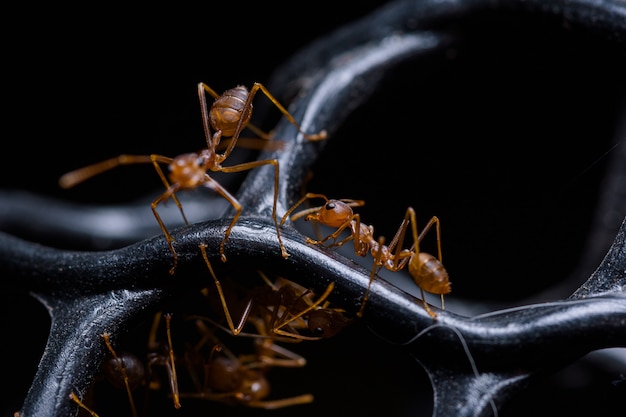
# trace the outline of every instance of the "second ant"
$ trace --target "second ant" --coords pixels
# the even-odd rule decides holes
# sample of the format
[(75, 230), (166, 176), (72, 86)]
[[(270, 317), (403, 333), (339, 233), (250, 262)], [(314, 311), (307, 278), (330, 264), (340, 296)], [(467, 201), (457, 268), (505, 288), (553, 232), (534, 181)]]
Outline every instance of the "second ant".
[[(436, 315), (425, 300), (425, 291), (441, 296), (442, 310), (444, 307), (443, 296), (451, 292), (451, 286), (448, 274), (442, 263), (441, 238), (439, 219), (433, 216), (422, 231), (418, 235), (415, 211), (412, 207), (407, 208), (404, 219), (391, 242), (388, 246), (384, 244), (384, 238), (374, 239), (374, 227), (361, 222), (359, 213), (354, 213), (352, 208), (364, 205), (363, 200), (335, 199), (328, 199), (324, 194), (307, 193), (286, 212), (280, 221), (282, 226), (295, 209), (309, 199), (320, 198), (325, 200), (325, 205), (304, 209), (291, 216), (292, 222), (303, 217), (308, 221), (314, 221), (326, 226), (337, 228), (334, 232), (319, 240), (307, 238), (307, 242), (313, 244), (323, 244), (332, 240), (331, 246), (341, 246), (352, 239), (355, 253), (364, 257), (369, 251), (374, 259), (369, 284), (357, 316), (362, 317), (372, 283), (379, 269), (384, 268), (391, 271), (400, 271), (408, 264), (409, 274), (420, 289), (424, 308), (433, 319)], [(436, 229), (437, 237), (438, 257), (420, 251), (419, 244), (433, 225)], [(409, 225), (411, 225), (413, 244), (409, 249), (403, 249), (402, 245)], [(345, 229), (350, 234), (342, 240), (337, 240)]]
[[(61, 188), (70, 188), (92, 177), (121, 165), (152, 163), (166, 190), (151, 203), (151, 209), (166, 239), (169, 248), (173, 256), (173, 265), (169, 273), (174, 274), (178, 259), (173, 239), (157, 211), (157, 206), (171, 198), (177, 206), (185, 223), (189, 224), (176, 193), (180, 191), (204, 187), (211, 189), (228, 201), (237, 210), (225, 233), (219, 249), (222, 262), (226, 262), (225, 244), (242, 211), (242, 206), (233, 195), (207, 173), (211, 171), (216, 172), (233, 173), (245, 171), (265, 165), (272, 165), (274, 169), (274, 194), (272, 216), (276, 228), (281, 254), (285, 259), (289, 256), (282, 242), (276, 214), (276, 208), (278, 195), (279, 165), (276, 159), (259, 160), (228, 166), (221, 165), (232, 152), (242, 131), (247, 127), (263, 139), (271, 139), (270, 135), (250, 124), (253, 109), (252, 100), (260, 90), (301, 133), (307, 141), (325, 140), (327, 136), (326, 131), (313, 134), (304, 133), (293, 117), (261, 83), (255, 83), (249, 91), (244, 85), (232, 88), (219, 95), (207, 85), (201, 82), (197, 85), (206, 142), (206, 147), (197, 152), (182, 154), (174, 158), (156, 154), (146, 155), (131, 155), (125, 154), (66, 173), (58, 180)], [(207, 103), (207, 93), (215, 99), (210, 108)], [(167, 164), (169, 172), (166, 176), (159, 164)], [(224, 147), (222, 141), (227, 142), (226, 149), (221, 153), (217, 152)]]

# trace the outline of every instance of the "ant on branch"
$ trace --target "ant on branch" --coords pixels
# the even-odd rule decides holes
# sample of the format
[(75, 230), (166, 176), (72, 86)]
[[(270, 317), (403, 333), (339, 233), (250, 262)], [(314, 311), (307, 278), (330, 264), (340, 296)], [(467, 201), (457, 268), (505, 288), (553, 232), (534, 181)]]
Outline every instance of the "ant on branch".
[[(323, 244), (331, 240), (330, 247), (343, 245), (352, 239), (356, 255), (364, 257), (369, 251), (374, 259), (369, 284), (357, 316), (362, 317), (365, 305), (369, 295), (370, 288), (378, 270), (382, 268), (392, 271), (398, 271), (402, 269), (408, 264), (408, 272), (421, 291), (423, 305), (430, 316), (435, 319), (436, 315), (430, 308), (425, 299), (425, 291), (441, 295), (442, 310), (444, 308), (443, 295), (452, 292), (448, 274), (442, 263), (440, 222), (434, 215), (418, 235), (415, 211), (411, 206), (407, 208), (404, 219), (391, 242), (388, 246), (384, 245), (384, 237), (374, 239), (374, 227), (361, 222), (359, 214), (353, 212), (352, 207), (358, 207), (364, 205), (363, 200), (335, 199), (328, 199), (324, 194), (307, 193), (287, 211), (281, 219), (281, 227), (296, 208), (307, 200), (314, 198), (321, 198), (325, 200), (325, 205), (304, 209), (291, 216), (292, 221), (304, 217), (306, 221), (314, 221), (326, 226), (337, 228), (334, 232), (319, 240), (314, 240), (307, 237), (307, 242), (313, 244)], [(425, 235), (433, 225), (436, 229), (438, 252), (437, 258), (432, 255), (419, 250), (419, 245)], [(411, 227), (413, 242), (412, 246), (408, 250), (402, 247), (409, 223)], [(345, 229), (351, 233), (342, 240), (337, 240)]]
[[(156, 154), (146, 155), (131, 155), (125, 154), (66, 173), (58, 180), (61, 188), (70, 188), (92, 177), (121, 165), (144, 163), (152, 163), (163, 183), (166, 190), (151, 203), (151, 209), (166, 239), (169, 248), (173, 256), (173, 265), (169, 272), (174, 275), (178, 257), (173, 245), (174, 241), (157, 211), (157, 206), (170, 198), (176, 203), (185, 223), (189, 224), (179, 200), (176, 195), (177, 191), (194, 189), (202, 186), (211, 189), (227, 200), (235, 208), (236, 213), (224, 234), (220, 247), (221, 260), (227, 262), (224, 247), (229, 236), (242, 211), (242, 207), (235, 197), (207, 173), (208, 171), (230, 173), (242, 172), (265, 165), (272, 165), (275, 171), (274, 178), (274, 195), (272, 217), (276, 227), (281, 253), (285, 259), (289, 256), (283, 245), (276, 216), (276, 209), (278, 193), (279, 165), (277, 159), (259, 160), (226, 167), (221, 165), (232, 152), (242, 131), (247, 127), (265, 140), (272, 136), (250, 124), (253, 106), (252, 101), (258, 91), (262, 92), (300, 132), (308, 141), (317, 141), (326, 139), (327, 135), (325, 130), (315, 134), (306, 134), (293, 117), (261, 83), (255, 83), (250, 90), (241, 85), (226, 91), (220, 96), (207, 85), (201, 82), (197, 86), (207, 147), (195, 153), (186, 153), (173, 158)], [(207, 93), (215, 99), (210, 108), (207, 103)], [(169, 171), (167, 177), (159, 164), (167, 164)], [(222, 149), (222, 139), (228, 143), (223, 153), (218, 153), (218, 149)]]
[[(254, 344), (257, 352), (237, 355), (226, 347), (205, 324), (199, 319), (194, 322), (203, 337), (187, 355), (189, 368), (193, 380), (202, 381), (197, 383), (196, 392), (182, 393), (180, 397), (202, 399), (221, 402), (225, 404), (267, 409), (274, 409), (310, 403), (314, 400), (312, 394), (304, 394), (282, 399), (266, 400), (270, 393), (270, 383), (266, 376), (267, 372), (274, 366), (289, 367), (301, 367), (306, 365), (306, 359), (278, 345), (274, 344), (271, 338), (258, 339), (264, 342)], [(208, 341), (213, 343), (206, 360), (202, 353), (202, 348), (207, 346)], [(202, 375), (197, 375), (198, 368), (203, 370)]]
[(309, 340), (317, 340), (331, 338), (352, 321), (344, 315), (345, 310), (338, 308), (330, 308), (330, 303), (327, 299), (334, 289), (334, 283), (329, 283), (324, 293), (315, 300), (315, 294), (311, 291), (292, 281), (279, 276), (273, 283), (262, 271), (258, 271), (267, 285), (256, 289), (254, 293), (254, 299), (260, 310), (260, 314), (264, 319), (271, 334), (295, 339), (296, 341)]
[[(129, 352), (117, 352), (113, 346), (110, 332), (104, 332), (101, 336), (111, 356), (102, 363), (102, 373), (106, 380), (114, 387), (124, 389), (127, 395), (133, 417), (139, 417), (133, 394), (134, 390), (143, 385), (147, 389), (160, 389), (161, 383), (153, 378), (153, 366), (163, 366), (166, 371), (174, 406), (175, 409), (181, 408), (174, 352), (172, 347), (171, 326), (172, 314), (165, 314), (167, 340), (167, 344), (156, 340), (157, 331), (163, 314), (158, 311), (154, 316), (148, 340), (148, 352), (146, 364), (135, 355)], [(71, 392), (69, 398), (94, 417), (99, 416), (79, 399), (75, 392)]]

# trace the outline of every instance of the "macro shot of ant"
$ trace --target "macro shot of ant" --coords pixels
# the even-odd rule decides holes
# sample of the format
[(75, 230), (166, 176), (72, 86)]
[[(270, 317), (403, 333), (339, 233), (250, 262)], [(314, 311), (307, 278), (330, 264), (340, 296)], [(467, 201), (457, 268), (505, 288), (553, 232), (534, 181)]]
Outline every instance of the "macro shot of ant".
[[(424, 307), (432, 318), (436, 318), (436, 314), (426, 302), (425, 291), (440, 295), (442, 310), (444, 306), (443, 296), (451, 292), (451, 286), (448, 274), (442, 263), (440, 222), (434, 215), (418, 235), (415, 210), (408, 206), (402, 222), (389, 245), (384, 244), (384, 237), (374, 238), (374, 226), (361, 222), (359, 213), (354, 213), (352, 208), (364, 205), (363, 200), (331, 199), (322, 194), (307, 193), (282, 216), (281, 227), (289, 217), (292, 222), (304, 217), (305, 221), (313, 221), (336, 230), (323, 238), (316, 240), (306, 237), (309, 244), (324, 244), (330, 241), (329, 247), (339, 247), (352, 239), (356, 255), (363, 257), (370, 253), (374, 259), (371, 270), (369, 284), (357, 316), (362, 317), (372, 283), (381, 267), (393, 272), (402, 270), (408, 263), (408, 272), (420, 290)], [(434, 225), (437, 235), (438, 257), (420, 251), (419, 246), (425, 235)], [(291, 215), (304, 201), (319, 197), (325, 201), (324, 205), (303, 209)], [(409, 249), (403, 248), (406, 231), (410, 224), (413, 242)], [(346, 229), (350, 233), (347, 237), (339, 239)]]
[[(61, 176), (58, 182), (62, 188), (70, 188), (92, 177), (119, 166), (143, 163), (152, 163), (166, 190), (151, 203), (151, 209), (164, 235), (173, 258), (173, 265), (169, 272), (174, 275), (177, 264), (178, 256), (174, 247), (174, 240), (157, 211), (158, 205), (172, 198), (183, 218), (185, 224), (189, 224), (181, 203), (176, 195), (178, 191), (195, 189), (201, 187), (209, 188), (225, 199), (235, 208), (236, 212), (220, 244), (220, 259), (226, 263), (225, 244), (243, 209), (237, 199), (207, 172), (237, 173), (266, 165), (274, 166), (274, 195), (272, 217), (276, 228), (281, 254), (285, 259), (289, 256), (282, 243), (276, 213), (278, 193), (279, 165), (276, 159), (259, 160), (228, 166), (221, 165), (228, 158), (235, 147), (240, 135), (245, 128), (249, 128), (261, 138), (269, 140), (272, 136), (255, 127), (250, 123), (253, 107), (252, 102), (256, 94), (261, 91), (301, 133), (308, 141), (317, 141), (327, 139), (326, 130), (313, 134), (304, 133), (293, 117), (261, 83), (255, 83), (250, 90), (241, 85), (226, 91), (220, 96), (207, 85), (201, 82), (197, 85), (206, 142), (206, 147), (197, 152), (182, 154), (173, 158), (157, 154), (145, 155), (133, 155), (125, 154), (74, 170)], [(215, 99), (210, 107), (207, 102), (207, 93)], [(168, 166), (168, 175), (165, 174), (160, 164)], [(227, 143), (224, 152), (219, 152), (223, 147)]]
[[(195, 409), (203, 404), (200, 400), (220, 403), (227, 407), (238, 406), (261, 409), (273, 409), (284, 408), (313, 402), (313, 394), (289, 395), (290, 386), (281, 386), (278, 392), (286, 389), (287, 394), (280, 393), (273, 399), (270, 394), (271, 385), (269, 374), (274, 368), (302, 368), (308, 363), (304, 357), (282, 345), (331, 338), (351, 322), (340, 308), (332, 307), (328, 299), (335, 287), (332, 281), (320, 296), (294, 282), (279, 276), (271, 278), (261, 271), (250, 271), (251, 280), (244, 284), (231, 279), (218, 280), (208, 260), (205, 246), (200, 246), (201, 251), (213, 278), (211, 284), (201, 291), (190, 295), (175, 309), (184, 308), (185, 314), (178, 310), (177, 331), (171, 332), (173, 314), (158, 312), (153, 316), (143, 357), (123, 350), (116, 350), (109, 333), (101, 334), (110, 356), (103, 361), (101, 373), (96, 381), (107, 380), (108, 384), (96, 384), (85, 393), (71, 392), (70, 399), (82, 409), (80, 413), (98, 417), (104, 407), (113, 390), (126, 392), (131, 417), (148, 416), (155, 410), (165, 407), (172, 413), (193, 400)], [(165, 332), (159, 331), (164, 320)]]
[(256, 338), (253, 347), (253, 351), (236, 354), (227, 347), (201, 319), (196, 319), (195, 324), (202, 336), (199, 342), (187, 353), (186, 364), (191, 377), (195, 382), (195, 392), (181, 393), (181, 398), (191, 398), (215, 401), (230, 405), (239, 405), (252, 408), (273, 409), (311, 403), (314, 399), (311, 394), (304, 394), (278, 399), (268, 399), (272, 388), (266, 374), (274, 367), (284, 367), (291, 368), (302, 367), (306, 365), (306, 360), (302, 357), (293, 352), (275, 344), (271, 338)]
[[(315, 294), (311, 291), (290, 280), (280, 277), (273, 282), (261, 271), (257, 271), (265, 284), (251, 289), (247, 300), (243, 301), (243, 307), (239, 306), (241, 313), (236, 325), (232, 317), (229, 306), (233, 302), (231, 297), (227, 298), (222, 282), (218, 279), (212, 267), (206, 252), (206, 246), (200, 245), (201, 252), (215, 285), (219, 299), (219, 303), (228, 327), (224, 329), (235, 336), (240, 335), (247, 322), (254, 322), (255, 327), (265, 329), (263, 333), (272, 337), (279, 337), (291, 339), (296, 341), (309, 340), (317, 340), (333, 336), (349, 323), (350, 319), (344, 316), (342, 309), (330, 308), (328, 298), (334, 288), (334, 282), (329, 284), (323, 294), (315, 299)], [(211, 294), (207, 289), (206, 295)]]
[(262, 271), (258, 271), (266, 285), (253, 289), (254, 298), (271, 334), (291, 338), (297, 341), (326, 339), (335, 335), (351, 322), (350, 318), (346, 317), (343, 309), (331, 307), (328, 299), (334, 288), (334, 283), (330, 282), (325, 291), (315, 300), (316, 294), (310, 290), (294, 282), (279, 276), (272, 282)]
[[(127, 395), (132, 417), (139, 417), (138, 409), (136, 405), (134, 392), (141, 387), (145, 390), (145, 400), (147, 400), (150, 392), (160, 390), (162, 383), (154, 371), (157, 366), (165, 368), (170, 393), (173, 403), (175, 410), (181, 407), (179, 394), (178, 379), (176, 372), (175, 355), (173, 349), (171, 330), (172, 315), (157, 312), (153, 317), (148, 339), (146, 359), (142, 360), (135, 354), (125, 351), (118, 352), (113, 346), (111, 339), (111, 333), (105, 332), (101, 336), (110, 354), (102, 363), (101, 379), (105, 379), (113, 388), (125, 390)], [(70, 399), (76, 403), (84, 410), (93, 416), (98, 416), (90, 407), (81, 400), (75, 392), (70, 392)], [(157, 332), (162, 319), (165, 318), (167, 342), (157, 341)]]

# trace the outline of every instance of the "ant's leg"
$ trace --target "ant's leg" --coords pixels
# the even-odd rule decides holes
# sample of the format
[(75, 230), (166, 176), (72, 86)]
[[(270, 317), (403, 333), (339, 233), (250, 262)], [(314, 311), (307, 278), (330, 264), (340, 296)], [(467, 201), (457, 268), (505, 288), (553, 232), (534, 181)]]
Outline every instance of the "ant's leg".
[(274, 159), (272, 160), (268, 160), (268, 163), (270, 163), (274, 166), (275, 170), (274, 181), (274, 193), (272, 214), (272, 218), (276, 227), (277, 237), (281, 251), (281, 256), (286, 260), (289, 256), (289, 255), (284, 246), (280, 233), (280, 228), (278, 224), (276, 211), (277, 205), (278, 196), (279, 188), (279, 165), (278, 160)]
[[(282, 226), (286, 220), (293, 211), (307, 200), (314, 198), (320, 198), (324, 199), (327, 204), (329, 200), (325, 195), (321, 194), (311, 193), (306, 193), (302, 198), (288, 209), (281, 219), (280, 225)], [(315, 207), (313, 208), (305, 209), (293, 215), (294, 216), (290, 220), (294, 221), (310, 213), (312, 213), (320, 209), (322, 207)]]
[(365, 205), (365, 200), (345, 199), (338, 200), (346, 204), (351, 207), (361, 207)]
[(171, 390), (174, 403), (174, 407), (177, 409), (181, 407), (179, 400), (179, 390), (176, 370), (174, 353), (171, 332), (171, 319), (172, 315), (168, 313), (169, 314), (165, 314), (166, 324), (166, 332), (168, 343), (168, 347), (169, 361), (166, 366)]
[[(435, 225), (436, 234), (436, 238), (438, 253), (438, 259), (440, 263), (443, 263), (442, 259), (441, 238), (441, 233), (440, 222), (437, 216), (433, 216), (424, 228), (419, 234), (418, 239), (420, 242), (433, 225)], [(444, 294), (440, 294), (442, 310), (445, 309), (444, 298)]]
[[(250, 162), (228, 167), (223, 167), (219, 170), (222, 172), (240, 172), (264, 165), (273, 165), (275, 170), (274, 177), (274, 192), (272, 212), (272, 217), (276, 230), (282, 257), (286, 259), (289, 255), (284, 246), (282, 240), (276, 213), (276, 209), (278, 197), (279, 177), (279, 163), (275, 158), (270, 160), (263, 160)], [(227, 232), (229, 234), (233, 226), (232, 223)], [(238, 211), (241, 212), (241, 206)], [(236, 217), (233, 221), (236, 221)]]
[[(152, 323), (148, 337), (148, 341), (147, 346), (150, 351), (154, 352), (158, 352), (156, 355), (148, 354), (147, 369), (149, 376), (149, 380), (151, 380), (153, 372), (154, 365), (164, 366), (167, 374), (172, 398), (176, 409), (181, 408), (179, 388), (176, 369), (174, 349), (172, 341), (171, 324), (172, 313), (166, 313), (164, 314), (160, 311), (154, 314)], [(157, 333), (161, 320), (164, 316), (166, 324), (167, 350), (167, 359), (160, 353), (163, 349), (161, 342), (157, 342)]]
[(412, 251), (419, 254), (419, 245), (427, 233), (432, 227), (434, 224), (436, 227), (436, 238), (438, 250), (438, 258), (439, 262), (442, 262), (441, 237), (440, 221), (437, 216), (433, 216), (418, 235), (417, 230), (416, 214), (413, 208), (409, 207), (406, 213), (405, 220), (409, 219), (411, 225), (413, 237), (414, 242), (410, 249)]
[(213, 136), (211, 133), (211, 129), (209, 119), (209, 113), (210, 109), (207, 103), (206, 98), (206, 91), (215, 99), (219, 97), (217, 93), (207, 85), (202, 82), (198, 83), (198, 93), (200, 102), (203, 125), (206, 140), (208, 148), (213, 149), (215, 144), (212, 141)]
[[(324, 194), (307, 193), (282, 216), (281, 223), (282, 226), (291, 213), (306, 200), (313, 198), (321, 198), (325, 200), (325, 205), (321, 206), (304, 209), (291, 216), (291, 220), (293, 221), (306, 216), (306, 220), (312, 220), (317, 224), (331, 225), (327, 221), (322, 219), (322, 212), (331, 201)], [(352, 227), (352, 219), (357, 224), (356, 229), (360, 229), (360, 216), (352, 214), (332, 233), (324, 238), (320, 238), (316, 240), (307, 237), (307, 242), (311, 244), (322, 244), (332, 239), (334, 241), (330, 246), (338, 247), (341, 246), (353, 238), (355, 231), (352, 230), (350, 236), (338, 242), (336, 240), (345, 228)], [(344, 207), (357, 207), (365, 204), (363, 200), (342, 199), (333, 201), (340, 201)], [(358, 253), (363, 250), (361, 243), (355, 240), (355, 249)], [(346, 210), (343, 210), (342, 217), (347, 214)], [(358, 230), (356, 233), (358, 235)]]
[[(428, 231), (430, 230), (433, 225), (436, 225), (438, 252), (439, 269), (445, 273), (445, 277), (444, 281), (448, 285), (441, 285), (437, 292), (440, 294), (443, 310), (444, 306), (443, 297), (445, 293), (449, 292), (449, 283), (442, 263), (441, 240), (441, 235), (439, 219), (435, 216), (432, 217), (422, 231), (418, 235), (417, 230), (416, 216), (413, 209), (407, 210), (410, 215), (410, 219), (414, 243), (411, 249), (415, 254), (410, 258), (409, 262), (417, 262), (419, 253), (419, 245)], [(436, 313), (433, 312), (428, 305), (425, 299), (425, 292), (421, 285), (419, 285), (424, 306), (431, 317), (436, 318)], [(412, 278), (416, 281), (416, 276)]]
[(315, 134), (309, 134), (303, 131), (301, 127), (295, 120), (293, 117), (278, 101), (267, 89), (263, 84), (256, 82), (251, 89), (249, 95), (248, 101), (251, 103), (252, 99), (258, 90), (260, 89), (265, 95), (281, 112), (298, 130), (299, 132), (303, 134), (306, 139), (310, 141), (316, 141), (323, 140), (327, 139), (327, 133), (325, 129), (320, 132)]
[(202, 82), (198, 83), (199, 89), (201, 92), (202, 90), (207, 92), (215, 99), (219, 97), (219, 94), (206, 84)]
[(129, 401), (133, 416), (136, 417), (138, 416), (132, 393), (130, 387), (129, 382), (129, 378), (125, 367), (123, 361), (119, 357), (113, 347), (110, 340), (111, 333), (106, 332), (101, 335), (105, 343), (107, 348), (112, 355), (116, 362), (124, 381), (125, 388), (128, 396)]
[[(438, 218), (434, 216), (431, 220), (436, 222), (436, 234), (437, 238), (438, 254), (438, 258), (441, 263), (443, 263), (442, 260), (441, 240), (441, 236), (440, 223)], [(440, 294), (441, 300), (441, 304), (442, 310), (445, 309), (444, 298), (444, 294)]]
[(364, 311), (365, 305), (369, 297), (371, 286), (377, 275), (378, 271), (381, 267), (379, 266), (381, 262), (382, 254), (382, 248), (384, 244), (384, 236), (380, 236), (378, 242), (378, 250), (375, 257), (370, 274), (370, 277), (367, 289), (364, 295), (362, 303), (360, 308), (357, 314), (358, 317), (362, 317)]
[(290, 336), (297, 339), (314, 340), (318, 340), (323, 338), (321, 337), (312, 337), (304, 336), (290, 332), (283, 331), (281, 328), (296, 320), (305, 315), (310, 311), (316, 308), (325, 301), (334, 289), (334, 283), (330, 282), (325, 291), (315, 302), (310, 304), (308, 307), (293, 315), (292, 315), (287, 319), (282, 321), (276, 326), (272, 330), (274, 333), (286, 336)]
[[(351, 226), (351, 236), (354, 242), (354, 247), (355, 253), (359, 256), (366, 256), (367, 252), (370, 248), (370, 244), (363, 241), (363, 239), (361, 236), (361, 225), (360, 216), (358, 213), (351, 216), (347, 224)], [(373, 235), (373, 229), (370, 225), (367, 231), (368, 235)]]
[(162, 230), (169, 248), (173, 256), (173, 265), (169, 272), (172, 275), (174, 275), (178, 260), (178, 255), (175, 250), (173, 244), (174, 240), (173, 238), (167, 229), (158, 212), (156, 208), (160, 203), (170, 197), (178, 187), (172, 186), (161, 195), (152, 202), (151, 207), (153, 214)]
[[(200, 101), (202, 115), (206, 139), (207, 137), (207, 144), (209, 148), (216, 149), (219, 139), (216, 143), (215, 135), (211, 135), (210, 129), (209, 116), (210, 108), (207, 103), (206, 97), (206, 93), (210, 94), (215, 99), (217, 99), (221, 96), (205, 83), (200, 82), (198, 85), (198, 93)], [(245, 126), (249, 129), (263, 140), (266, 141), (269, 139), (269, 135), (265, 132), (253, 125), (249, 123)], [(232, 142), (237, 140), (239, 135), (244, 127), (242, 123), (233, 139), (229, 139), (229, 145)], [(251, 109), (251, 99), (244, 104), (244, 108)], [(211, 138), (213, 138), (213, 146), (211, 146)], [(248, 112), (242, 115), (247, 117)], [(225, 155), (231, 154), (229, 150)]]
[(143, 163), (148, 163), (156, 161), (167, 164), (171, 163), (173, 159), (164, 156), (156, 155), (130, 155), (124, 154), (65, 173), (59, 179), (59, 185), (65, 189), (70, 188), (91, 178), (104, 172), (122, 165), (127, 165)]
[[(154, 155), (150, 155), (151, 160), (156, 171), (165, 186), (166, 190), (170, 190), (172, 188), (163, 171), (159, 164), (167, 161), (168, 165), (173, 161), (171, 158), (168, 158), (164, 161), (162, 156), (152, 154)], [(189, 223), (183, 209), (182, 205), (177, 197), (172, 190), (169, 197), (173, 199), (179, 210), (186, 225), (189, 225)]]
[[(351, 231), (350, 235), (338, 242), (336, 240), (343, 231), (349, 226), (350, 226), (351, 220), (349, 220), (344, 223), (332, 233), (320, 240), (316, 240), (308, 237), (305, 238), (306, 242), (310, 244), (317, 245), (323, 244), (327, 242), (332, 239), (333, 243), (329, 244), (328, 247), (338, 247), (355, 238)], [(355, 241), (355, 248), (357, 244)]]
[(247, 304), (237, 326), (235, 328), (227, 303), (221, 283), (217, 277), (208, 258), (206, 251), (206, 245), (204, 244), (199, 245), (204, 260), (214, 280), (223, 309), (229, 328), (233, 335), (237, 336), (241, 331), (249, 315), (252, 305), (252, 298)]
[[(436, 313), (432, 311), (430, 307), (426, 301), (425, 295), (425, 291), (420, 287), (421, 296), (423, 305), (425, 308), (427, 312), (433, 319), (437, 317)], [(442, 297), (444, 296), (442, 295), (441, 295)]]
[(440, 222), (437, 216), (433, 216), (424, 228), (420, 233), (418, 237), (418, 241), (421, 242), (426, 234), (434, 224), (436, 227), (436, 238), (438, 250), (438, 258), (440, 262), (442, 262), (441, 237)]
[(246, 403), (247, 406), (250, 407), (260, 408), (269, 410), (282, 408), (297, 405), (308, 404), (313, 402), (314, 398), (312, 394), (302, 394), (302, 395), (281, 399), (274, 400), (258, 401), (254, 400)]
[(412, 256), (416, 253), (414, 248), (415, 244), (409, 249), (403, 249), (403, 246), (408, 226), (411, 222), (411, 219), (415, 219), (415, 213), (412, 207), (408, 207), (405, 213), (405, 216), (389, 246), (390, 253), (393, 250), (393, 266), (387, 269), (394, 271), (398, 271), (404, 268)]
[[(211, 131), (210, 113), (211, 109), (207, 103), (206, 97), (206, 93), (208, 93), (216, 100), (221, 97), (212, 89), (207, 85), (201, 82), (198, 85), (198, 93), (200, 102), (203, 125), (207, 147), (215, 152), (218, 147), (219, 147), (222, 135), (222, 130), (217, 130), (214, 134)], [(246, 111), (247, 107), (244, 107), (244, 111), (238, 122), (235, 134), (229, 138), (228, 144), (225, 151), (221, 154), (216, 154), (216, 158), (217, 162), (221, 162), (228, 158), (228, 157), (236, 145), (239, 135), (244, 126), (244, 117), (248, 119), (251, 108)]]

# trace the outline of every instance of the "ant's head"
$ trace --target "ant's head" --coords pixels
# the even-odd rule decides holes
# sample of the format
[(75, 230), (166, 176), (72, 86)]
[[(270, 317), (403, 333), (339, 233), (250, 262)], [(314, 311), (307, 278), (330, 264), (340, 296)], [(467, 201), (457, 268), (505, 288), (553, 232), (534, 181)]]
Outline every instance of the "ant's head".
[(204, 149), (198, 153), (189, 153), (181, 155), (175, 158), (169, 166), (169, 174), (171, 182), (175, 184), (179, 184), (182, 188), (192, 188), (196, 186), (204, 180), (206, 171), (212, 167), (215, 162), (214, 153), (208, 149)]
[(339, 227), (348, 221), (350, 221), (353, 215), (353, 211), (351, 207), (343, 201), (331, 199), (326, 204), (322, 206), (316, 212), (307, 215), (306, 220), (315, 220), (325, 225), (332, 227)]
[(307, 324), (310, 331), (316, 336), (322, 338), (328, 338), (333, 336), (350, 323), (350, 319), (344, 316), (341, 311), (328, 308), (322, 308), (309, 312)]

